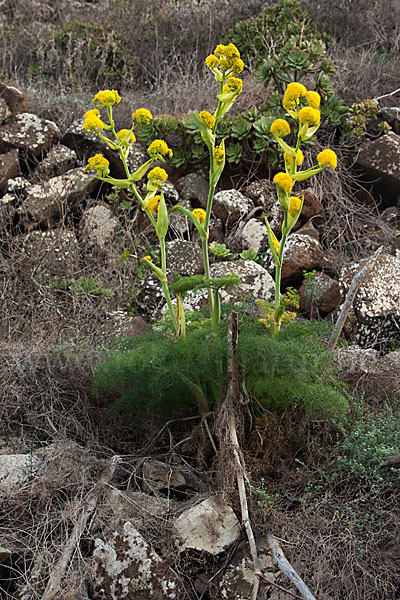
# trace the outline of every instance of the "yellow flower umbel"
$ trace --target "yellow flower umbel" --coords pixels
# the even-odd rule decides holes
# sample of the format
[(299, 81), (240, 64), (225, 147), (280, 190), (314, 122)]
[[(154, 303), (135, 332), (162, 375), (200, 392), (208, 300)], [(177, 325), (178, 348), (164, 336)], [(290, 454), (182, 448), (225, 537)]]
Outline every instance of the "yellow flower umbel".
[(86, 172), (89, 170), (94, 170), (97, 172), (97, 176), (104, 177), (108, 175), (109, 171), (109, 161), (101, 154), (96, 154), (96, 155), (88, 159), (88, 163), (84, 170)]
[(151, 256), (149, 255), (147, 255), (143, 257), (144, 259), (145, 260), (146, 260), (152, 263), (153, 261)]
[(289, 174), (281, 172), (279, 172), (274, 176), (273, 180), (276, 185), (286, 194), (290, 193), (294, 185), (294, 181), (293, 180)]
[[(303, 162), (304, 158), (303, 152), (299, 149), (297, 152), (296, 159), (296, 166), (300, 166)], [(285, 152), (284, 154), (284, 158), (290, 167), (291, 166), (293, 161), (293, 158), (289, 153)]]
[(304, 107), (299, 111), (298, 118), (301, 123), (306, 123), (311, 126), (319, 125), (320, 121), (320, 113), (318, 110), (311, 107)]
[(306, 100), (309, 106), (315, 109), (319, 109), (321, 99), (320, 96), (317, 92), (313, 91), (307, 91), (306, 94)]
[(289, 200), (289, 214), (294, 217), (298, 214), (301, 209), (302, 205), (302, 201), (301, 197), (291, 196)]
[(197, 208), (192, 211), (192, 213), (197, 219), (200, 223), (200, 224), (204, 224), (206, 216), (206, 211), (200, 208)]
[(242, 91), (242, 80), (238, 78), (234, 77), (229, 77), (226, 81), (224, 86), (223, 89), (223, 94), (232, 94), (235, 96), (239, 95)]
[(333, 151), (329, 149), (324, 150), (318, 154), (317, 159), (319, 165), (325, 167), (329, 166), (332, 168), (330, 169), (335, 169), (337, 165), (337, 157), (334, 151)]
[(106, 124), (100, 119), (99, 114), (100, 114), (98, 110), (94, 109), (85, 113), (84, 117), (83, 130), (88, 132), (92, 132), (99, 133), (106, 128)]
[(156, 213), (160, 203), (161, 197), (160, 195), (156, 195), (151, 198), (145, 202), (144, 206), (145, 210), (146, 208), (150, 214), (154, 216)]
[(117, 104), (121, 101), (121, 98), (116, 90), (104, 90), (99, 92), (96, 95), (93, 100), (93, 104), (97, 107), (108, 107), (113, 106)]
[(122, 145), (127, 146), (131, 145), (132, 144), (136, 141), (136, 138), (132, 131), (127, 129), (122, 129), (116, 133), (117, 138), (118, 138)]
[(173, 154), (172, 150), (168, 146), (166, 142), (160, 139), (156, 139), (148, 146), (147, 152), (151, 158), (164, 160), (164, 156), (169, 156), (167, 157), (172, 158)]
[(290, 127), (288, 122), (284, 119), (276, 119), (271, 125), (270, 130), (272, 134), (279, 138), (280, 138), (284, 137), (290, 133)]
[(142, 108), (137, 109), (133, 114), (132, 112), (132, 119), (134, 120), (136, 119), (137, 124), (149, 124), (151, 119), (153, 119), (151, 112), (146, 109)]
[(304, 85), (295, 82), (288, 84), (288, 85), (284, 94), (283, 101), (283, 107), (288, 111), (292, 111), (296, 109), (299, 103), (300, 98), (306, 95), (307, 91)]
[(215, 55), (211, 54), (206, 58), (205, 63), (208, 68), (213, 71), (215, 69), (220, 66), (220, 61)]
[(165, 170), (159, 167), (154, 167), (147, 175), (148, 182), (147, 187), (149, 192), (162, 187), (165, 182), (168, 178), (168, 175)]
[(213, 116), (207, 111), (201, 111), (199, 114), (199, 118), (205, 123), (208, 129), (212, 130), (215, 124), (215, 120)]
[(221, 163), (223, 162), (225, 157), (225, 153), (223, 148), (222, 145), (221, 145), (214, 147), (214, 156), (215, 160), (217, 163)]

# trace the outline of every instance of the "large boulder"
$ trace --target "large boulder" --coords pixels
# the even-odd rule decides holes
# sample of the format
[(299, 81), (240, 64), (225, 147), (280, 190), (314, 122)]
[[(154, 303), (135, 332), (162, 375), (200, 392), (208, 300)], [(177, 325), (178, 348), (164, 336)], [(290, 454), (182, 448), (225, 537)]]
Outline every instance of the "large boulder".
[(395, 205), (400, 194), (400, 136), (396, 135), (393, 131), (389, 131), (386, 135), (365, 144), (361, 149), (356, 163), (365, 173), (366, 177), (366, 181), (374, 181), (373, 187), (382, 197), (386, 206), (391, 205)]
[(6, 191), (9, 179), (17, 177), (19, 170), (19, 165), (18, 150), (10, 150), (9, 152), (0, 155), (0, 195)]
[[(361, 282), (353, 303), (353, 309), (357, 324), (354, 333), (356, 342), (363, 347), (369, 346), (384, 348), (394, 344), (400, 344), (400, 257), (385, 254), (380, 254)], [(343, 268), (340, 277), (343, 295), (345, 295), (355, 275), (365, 265), (367, 258), (358, 263), (354, 263)]]
[(342, 296), (339, 282), (323, 272), (316, 272), (314, 276), (301, 286), (298, 291), (300, 296), (300, 306), (303, 311), (311, 312), (314, 308), (323, 313), (329, 313), (337, 308), (341, 301)]
[(114, 238), (117, 233), (120, 229), (120, 224), (118, 219), (114, 217), (110, 208), (102, 204), (98, 204), (89, 208), (84, 212), (79, 225), (83, 245), (96, 248), (103, 249), (107, 248)]
[(243, 249), (252, 249), (258, 252), (264, 252), (268, 247), (268, 237), (266, 225), (263, 219), (252, 218), (246, 223), (240, 233), (240, 237), (239, 241)]
[(33, 174), (32, 180), (38, 181), (55, 177), (61, 175), (77, 166), (77, 154), (71, 149), (61, 144), (52, 147), (44, 160), (38, 165)]
[(0, 98), (3, 98), (12, 114), (14, 115), (26, 112), (26, 100), (24, 95), (22, 91), (15, 87), (4, 83), (0, 81)]
[(55, 123), (46, 119), (42, 119), (35, 115), (30, 113), (21, 113), (12, 117), (0, 127), (0, 152), (6, 152), (14, 148), (19, 150), (27, 156), (38, 158), (50, 149), (53, 144), (58, 141), (61, 135), (59, 129)]
[(67, 230), (58, 229), (46, 231), (33, 231), (24, 236), (21, 236), (21, 241), (24, 252), (24, 258), (20, 263), (21, 270), (29, 274), (34, 270), (44, 278), (53, 277), (63, 277), (75, 273), (78, 267), (79, 253), (79, 246), (75, 234), (72, 230)]
[(85, 174), (81, 168), (77, 168), (70, 171), (63, 175), (55, 177), (44, 183), (33, 185), (27, 190), (26, 197), (18, 211), (20, 213), (22, 222), (26, 227), (31, 228), (40, 226), (51, 227), (57, 224), (61, 217), (74, 208), (86, 197), (98, 187), (99, 183), (92, 175)]
[[(291, 285), (296, 285), (302, 281), (303, 277), (303, 271), (322, 270), (326, 262), (324, 256), (322, 247), (318, 240), (308, 235), (301, 235), (297, 233), (292, 233), (288, 238), (285, 247), (284, 259), (282, 269), (282, 282), (284, 286)], [(272, 273), (275, 267), (270, 250), (266, 257), (265, 265), (268, 271)]]
[(179, 600), (182, 596), (181, 581), (131, 523), (127, 521), (114, 531), (110, 540), (96, 539), (93, 553), (94, 567), (92, 590), (92, 596), (100, 600), (129, 600), (133, 598), (137, 600)]
[(176, 275), (189, 276), (199, 274), (204, 271), (204, 267), (202, 251), (201, 247), (197, 244), (193, 242), (184, 240), (174, 240), (166, 243), (167, 257), (167, 272), (169, 279), (173, 280)]
[(193, 207), (206, 209), (209, 187), (207, 180), (199, 174), (192, 173), (178, 179), (176, 183), (176, 187), (180, 195), (181, 200), (190, 202)]
[(213, 211), (216, 217), (225, 221), (226, 226), (232, 226), (239, 220), (247, 215), (254, 207), (254, 205), (252, 201), (237, 190), (232, 189), (230, 190), (224, 190), (215, 194), (213, 205)]
[(256, 206), (260, 206), (267, 210), (270, 210), (276, 199), (276, 188), (275, 184), (271, 181), (267, 179), (263, 179), (250, 183), (245, 189), (245, 195), (253, 201)]
[(10, 115), (11, 117), (11, 112), (5, 100), (4, 99), (0, 97), (0, 126)]

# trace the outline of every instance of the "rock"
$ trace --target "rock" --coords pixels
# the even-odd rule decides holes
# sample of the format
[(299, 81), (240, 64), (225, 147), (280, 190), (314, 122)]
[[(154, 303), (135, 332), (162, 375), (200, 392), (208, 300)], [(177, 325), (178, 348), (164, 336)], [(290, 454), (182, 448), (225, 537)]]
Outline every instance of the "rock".
[(317, 308), (320, 312), (329, 313), (337, 308), (341, 301), (342, 296), (339, 282), (323, 272), (317, 272), (309, 284), (303, 284), (298, 290), (301, 302), (300, 301), (301, 310), (310, 312), (313, 307)]
[(0, 455), (0, 491), (6, 494), (18, 490), (34, 476), (39, 470), (41, 462), (37, 457), (31, 454), (15, 454), (11, 455)]
[(9, 117), (11, 116), (11, 111), (10, 111), (6, 102), (3, 98), (0, 97), (0, 125)]
[(117, 218), (113, 216), (111, 209), (102, 204), (97, 204), (84, 212), (79, 225), (83, 245), (104, 249), (110, 245), (120, 228), (120, 224)]
[(190, 241), (180, 240), (174, 240), (166, 243), (167, 257), (167, 271), (169, 279), (173, 280), (176, 275), (189, 276), (202, 273), (204, 270), (202, 251), (198, 244)]
[(26, 194), (26, 199), (18, 210), (21, 216), (23, 224), (30, 228), (41, 226), (51, 227), (57, 224), (61, 217), (77, 206), (80, 202), (97, 188), (99, 184), (97, 180), (90, 175), (84, 173), (82, 169), (78, 168), (70, 171), (63, 175), (51, 179), (46, 182), (34, 185), (29, 188)]
[(4, 99), (7, 104), (9, 109), (13, 115), (15, 115), (26, 112), (26, 100), (24, 94), (20, 90), (15, 87), (0, 82), (0, 97)]
[(322, 247), (316, 239), (308, 235), (301, 235), (294, 233), (289, 236), (285, 248), (285, 254), (282, 269), (282, 279), (283, 285), (294, 284), (303, 279), (303, 270), (310, 271), (314, 269), (321, 270), (325, 263), (323, 253)]
[(362, 168), (365, 173), (367, 181), (374, 181), (373, 186), (377, 193), (381, 194), (386, 206), (395, 205), (400, 192), (400, 137), (390, 130), (387, 134), (365, 144), (361, 149), (357, 159), (356, 165)]
[(400, 208), (396, 206), (390, 206), (383, 211), (380, 216), (381, 220), (391, 227), (397, 230), (400, 226)]
[(22, 244), (25, 252), (25, 259), (20, 264), (20, 268), (24, 271), (30, 274), (33, 270), (39, 269), (40, 274), (45, 277), (64, 277), (68, 275), (72, 275), (77, 270), (79, 257), (79, 247), (74, 231), (60, 230), (40, 231), (33, 231), (25, 236), (21, 236), (22, 240)]
[[(366, 275), (359, 287), (353, 303), (353, 309), (359, 325), (356, 334), (355, 341), (362, 347), (370, 346), (383, 348), (392, 343), (400, 343), (400, 258), (382, 253), (376, 260), (373, 266)], [(347, 266), (342, 270), (340, 280), (344, 296), (355, 275), (362, 267), (368, 259), (364, 259), (358, 263)]]
[(264, 252), (268, 247), (268, 238), (267, 229), (264, 220), (253, 218), (246, 223), (241, 232), (240, 239), (241, 237), (241, 245), (243, 249), (252, 249), (258, 252)]
[(171, 182), (167, 181), (166, 180), (163, 187), (163, 191), (166, 202), (172, 205), (178, 204), (179, 200), (179, 196), (178, 192), (175, 187)]
[(322, 204), (318, 197), (310, 190), (307, 189), (302, 192), (304, 196), (304, 201), (300, 219), (301, 217), (302, 221), (304, 221), (309, 219), (318, 215), (322, 215), (324, 211), (323, 210)]
[(280, 239), (282, 232), (282, 226), (284, 218), (284, 212), (279, 200), (276, 199), (270, 209), (268, 216), (269, 223), (276, 236)]
[[(274, 281), (270, 274), (263, 267), (257, 263), (240, 259), (241, 260), (221, 262), (211, 265), (210, 274), (212, 278), (217, 278), (229, 274), (237, 274), (241, 281), (240, 285), (232, 289), (224, 289), (220, 290), (220, 294), (221, 302), (226, 303), (241, 304), (253, 301), (257, 299), (267, 299), (273, 296), (275, 287)], [(209, 301), (205, 290), (190, 294), (190, 292), (185, 299), (185, 305), (192, 310), (198, 310)]]
[(232, 226), (240, 219), (247, 215), (254, 206), (252, 201), (237, 190), (233, 189), (229, 190), (225, 190), (217, 193), (214, 198), (213, 207), (213, 212), (217, 218), (222, 219), (225, 223), (226, 226)]
[(13, 552), (9, 549), (2, 546), (0, 546), (0, 563), (4, 563), (10, 560), (12, 553)]
[(185, 491), (189, 490), (196, 491), (200, 490), (202, 487), (200, 480), (191, 472), (186, 468), (179, 468), (153, 459), (149, 459), (144, 462), (142, 469), (142, 488), (144, 492), (165, 491), (169, 493), (173, 491)]
[[(174, 212), (169, 214), (169, 226), (171, 230), (178, 238), (183, 238), (183, 236), (187, 235), (190, 229), (194, 227), (190, 219), (185, 215), (179, 212)], [(178, 204), (189, 211), (193, 211), (193, 207), (189, 201), (184, 200), (180, 199)]]
[(201, 551), (206, 551), (212, 555), (216, 555), (225, 550), (230, 546), (239, 538), (241, 528), (238, 520), (231, 507), (227, 505), (218, 497), (211, 497), (192, 507), (183, 512), (175, 521), (175, 527), (178, 538), (177, 543), (180, 551), (187, 549), (195, 549)]
[(276, 200), (276, 188), (275, 184), (271, 181), (266, 179), (262, 179), (254, 182), (245, 188), (245, 195), (252, 200), (256, 206), (261, 206), (268, 211), (269, 211)]
[(148, 600), (153, 598), (157, 600), (179, 600), (182, 596), (182, 591), (179, 579), (128, 520), (119, 529), (113, 533), (111, 540), (107, 541), (97, 538), (93, 552), (94, 570), (92, 589), (92, 597), (101, 600), (129, 600), (133, 598), (137, 600)]
[(4, 193), (7, 188), (7, 186), (9, 179), (17, 177), (19, 170), (19, 165), (18, 150), (12, 150), (0, 156), (0, 194)]
[(320, 235), (318, 231), (314, 226), (312, 221), (310, 220), (311, 221), (307, 221), (297, 230), (297, 234), (302, 235), (308, 235), (312, 237), (318, 241), (320, 241)]
[(176, 188), (180, 195), (181, 201), (189, 202), (195, 208), (201, 208), (206, 209), (208, 196), (209, 185), (207, 180), (199, 174), (192, 173), (178, 179), (176, 183)]
[(56, 124), (45, 119), (42, 119), (33, 114), (25, 112), (12, 117), (4, 124), (0, 128), (0, 152), (6, 152), (14, 148), (19, 150), (29, 156), (38, 158), (52, 146), (60, 137), (60, 132)]
[(58, 143), (56, 146), (52, 147), (46, 157), (38, 166), (33, 173), (32, 180), (38, 181), (55, 177), (61, 175), (77, 166), (77, 154), (68, 147)]
[(371, 349), (365, 349), (355, 345), (351, 345), (347, 347), (339, 348), (335, 354), (335, 361), (338, 367), (340, 377), (347, 377), (350, 375), (364, 375), (367, 373), (378, 373), (378, 364), (380, 357), (380, 355), (378, 351)]

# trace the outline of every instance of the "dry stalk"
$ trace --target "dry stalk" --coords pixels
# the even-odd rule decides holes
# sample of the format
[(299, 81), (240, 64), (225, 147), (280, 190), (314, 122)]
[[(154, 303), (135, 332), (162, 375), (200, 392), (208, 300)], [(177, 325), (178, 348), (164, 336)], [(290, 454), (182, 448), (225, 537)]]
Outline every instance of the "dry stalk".
[(279, 568), (290, 580), (297, 588), (300, 592), (304, 600), (316, 600), (314, 596), (298, 574), (293, 568), (286, 558), (277, 540), (272, 534), (267, 534), (267, 540), (271, 550), (272, 555), (276, 564)]

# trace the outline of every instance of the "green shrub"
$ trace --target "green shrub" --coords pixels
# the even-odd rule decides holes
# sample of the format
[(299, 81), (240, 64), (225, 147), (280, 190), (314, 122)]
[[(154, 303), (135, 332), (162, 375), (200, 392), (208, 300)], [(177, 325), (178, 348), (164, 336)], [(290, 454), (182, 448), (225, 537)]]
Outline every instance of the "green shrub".
[(75, 85), (85, 83), (85, 88), (92, 85), (103, 86), (113, 86), (123, 81), (127, 85), (133, 76), (134, 62), (131, 56), (126, 55), (122, 41), (114, 31), (110, 31), (101, 26), (79, 21), (68, 23), (63, 27), (50, 33), (45, 40), (32, 48), (30, 70), (33, 75), (49, 79), (63, 78), (64, 82)]
[[(151, 414), (169, 418), (181, 410), (197, 404), (212, 410), (225, 387), (228, 346), (225, 319), (218, 337), (212, 334), (207, 320), (192, 324), (185, 339), (170, 338), (164, 331), (153, 331), (136, 338), (125, 340), (123, 349), (119, 348), (110, 359), (101, 366), (95, 374), (93, 387), (96, 396), (108, 398), (112, 405), (109, 413), (110, 417), (136, 422)], [(331, 357), (320, 341), (328, 335), (329, 330), (321, 323), (307, 321), (289, 324), (283, 328), (280, 336), (275, 338), (254, 318), (242, 317), (240, 325), (238, 359), (242, 375), (245, 379), (248, 392), (265, 408), (280, 411), (290, 408), (301, 407), (329, 418), (346, 412), (348, 406), (346, 396), (335, 379), (331, 364)]]

